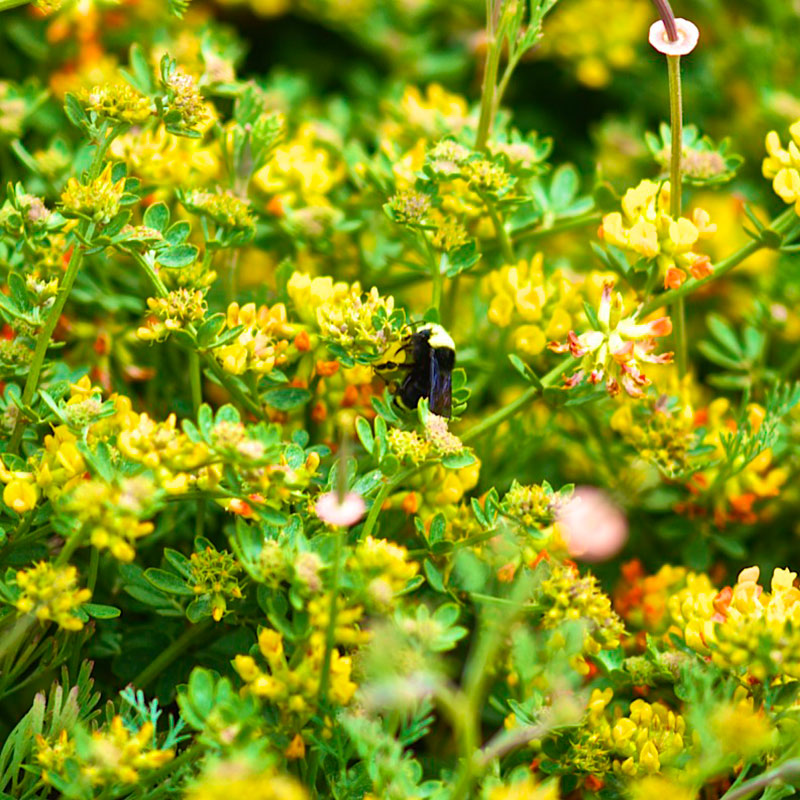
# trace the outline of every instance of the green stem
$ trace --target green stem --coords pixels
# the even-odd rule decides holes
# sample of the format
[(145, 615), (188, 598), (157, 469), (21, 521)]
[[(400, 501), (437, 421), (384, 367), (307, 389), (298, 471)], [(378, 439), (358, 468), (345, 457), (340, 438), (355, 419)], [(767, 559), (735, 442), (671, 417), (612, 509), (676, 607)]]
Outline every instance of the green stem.
[(28, 0), (0, 0), (0, 12), (12, 9), (19, 6), (27, 4)]
[(165, 669), (186, 650), (193, 641), (201, 636), (214, 624), (209, 620), (205, 620), (187, 629), (170, 645), (164, 650), (143, 670), (130, 682), (137, 688), (144, 688), (149, 684)]
[[(498, 426), (534, 399), (542, 392), (538, 386), (531, 386), (510, 403), (487, 417), (464, 433), (460, 438), (465, 443), (470, 442)], [(542, 388), (551, 387), (575, 362), (573, 358), (569, 357), (552, 369), (541, 379)]]
[(134, 259), (141, 268), (151, 283), (156, 293), (159, 297), (164, 298), (168, 296), (169, 292), (162, 280), (155, 270), (154, 266), (140, 253), (136, 252), (130, 252)]
[(335, 632), (337, 613), (337, 606), (339, 590), (342, 548), (342, 539), (346, 536), (346, 532), (343, 528), (334, 532), (335, 542), (332, 581), (332, 585), (329, 609), (329, 618), (325, 641), (325, 652), (318, 692), (318, 705), (322, 705), (326, 701), (330, 674), (330, 662), (335, 640)]
[(795, 779), (800, 775), (800, 759), (792, 759), (738, 786), (734, 787), (724, 794), (720, 800), (741, 800), (756, 792), (780, 781)]
[(374, 499), (369, 511), (359, 538), (363, 540), (373, 533), (384, 502), (392, 490), (399, 482), (396, 475), (395, 478), (386, 481), (381, 487)]
[(71, 556), (83, 542), (86, 534), (81, 530), (71, 535), (65, 542), (60, 552), (54, 562), (55, 566), (62, 566), (68, 563)]
[[(82, 245), (76, 242), (68, 266), (62, 282), (59, 288), (53, 305), (43, 327), (38, 334), (34, 353), (21, 397), (21, 406), (29, 406), (37, 390), (48, 347), (50, 346), (52, 335), (58, 323), (83, 260), (84, 250)], [(22, 411), (17, 418), (7, 452), (16, 453), (21, 441), (25, 423)], [(94, 226), (90, 225), (85, 238), (91, 238)]]
[(193, 410), (196, 417), (203, 401), (201, 374), (199, 356), (196, 350), (189, 351), (189, 368)]
[(488, 197), (482, 197), (486, 206), (494, 227), (497, 238), (500, 246), (501, 253), (507, 265), (512, 265), (515, 263), (515, 259), (511, 240), (494, 203)]
[(548, 226), (541, 226), (538, 221), (535, 225), (523, 226), (512, 232), (514, 242), (529, 241), (534, 241), (548, 236), (602, 222), (602, 215), (596, 211), (586, 213), (558, 221)]
[[(219, 381), (238, 402), (243, 407), (259, 419), (263, 418), (263, 410), (260, 405), (247, 395), (232, 381), (219, 364), (212, 354), (202, 353), (203, 360)], [(138, 263), (152, 284), (159, 297), (166, 297), (169, 293), (167, 288), (150, 263), (140, 253), (131, 253), (134, 259)], [(193, 336), (197, 333), (192, 324), (186, 326), (186, 331)], [(202, 392), (195, 394), (196, 389), (193, 383), (192, 388), (194, 401), (198, 395), (202, 403)], [(197, 374), (192, 369), (192, 380), (199, 380), (199, 361)], [(192, 349), (190, 353), (190, 359), (199, 355), (197, 351)], [(195, 408), (200, 408), (198, 403)]]
[(670, 182), (670, 215), (676, 219), (681, 216), (682, 204), (682, 179), (681, 170), (682, 148), (682, 96), (680, 70), (680, 56), (667, 56), (668, 70), (671, 135)]
[(95, 546), (91, 549), (89, 570), (87, 580), (87, 588), (93, 592), (96, 584), (99, 565), (99, 551)]
[(238, 385), (229, 379), (228, 375), (211, 353), (203, 353), (203, 359), (207, 365), (220, 382), (234, 398), (238, 401), (240, 405), (254, 415), (257, 419), (264, 419), (264, 412), (260, 404), (255, 401), (241, 390)]
[[(682, 99), (680, 69), (680, 56), (667, 56), (668, 69), (671, 135), (670, 183), (670, 215), (677, 220), (682, 215), (682, 178), (681, 171), (682, 149)], [(687, 371), (687, 343), (685, 301), (683, 296), (677, 298), (674, 310), (674, 327), (676, 347), (676, 359), (679, 377), (683, 378)]]
[[(487, 684), (491, 676), (491, 665), (495, 664), (505, 641), (506, 636), (520, 613), (519, 606), (515, 612), (509, 611), (484, 626), (479, 637), (475, 651), (471, 654), (465, 667), (463, 680), (465, 700), (463, 710), (464, 715), (462, 753), (462, 764), (451, 796), (454, 800), (469, 797), (473, 784), (487, 763), (483, 758), (479, 763), (475, 756), (482, 755), (478, 750), (478, 746), (483, 698)], [(526, 582), (518, 582), (510, 599), (518, 604), (529, 588)]]
[(479, 120), (475, 146), (475, 150), (485, 150), (492, 124), (495, 105), (494, 100), (500, 56), (500, 48), (496, 33), (495, 11), (502, 0), (494, 0), (494, 3), (487, 4), (493, 8), (492, 13), (487, 13), (487, 49), (484, 69)]
[[(203, 401), (202, 390), (202, 379), (199, 356), (197, 350), (189, 350), (189, 367), (193, 412), (196, 420), (201, 405)], [(204, 528), (206, 505), (205, 497), (197, 500), (197, 512), (195, 528), (195, 537), (201, 537), (204, 535)]]

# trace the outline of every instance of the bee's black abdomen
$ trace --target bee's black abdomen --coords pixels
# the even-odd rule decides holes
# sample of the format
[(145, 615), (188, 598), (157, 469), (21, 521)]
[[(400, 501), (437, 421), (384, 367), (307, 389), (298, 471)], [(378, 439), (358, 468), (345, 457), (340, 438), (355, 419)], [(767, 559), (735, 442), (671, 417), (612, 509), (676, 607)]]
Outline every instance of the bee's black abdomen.
[(441, 416), (451, 417), (451, 375), (455, 360), (455, 351), (446, 347), (431, 348), (429, 341), (432, 331), (425, 329), (411, 334), (410, 345), (412, 357), (408, 372), (397, 393), (397, 400), (408, 409), (415, 409), (421, 399), (428, 398), (432, 412)]

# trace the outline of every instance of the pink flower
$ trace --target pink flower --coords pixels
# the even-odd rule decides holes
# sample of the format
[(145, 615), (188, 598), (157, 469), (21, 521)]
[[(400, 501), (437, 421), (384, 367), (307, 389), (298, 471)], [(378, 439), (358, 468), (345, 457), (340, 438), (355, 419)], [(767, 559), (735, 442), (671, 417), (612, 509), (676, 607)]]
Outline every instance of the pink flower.
[(348, 492), (340, 502), (338, 493), (334, 491), (325, 494), (319, 497), (315, 505), (315, 512), (320, 519), (329, 524), (340, 527), (349, 527), (355, 524), (364, 516), (366, 508), (363, 498), (354, 492)]
[(562, 508), (558, 514), (558, 521), (562, 537), (571, 556), (589, 562), (602, 561), (612, 557), (621, 549), (627, 538), (628, 527), (625, 515), (601, 490), (589, 486), (577, 488), (572, 497)]
[(664, 54), (674, 56), (688, 55), (696, 46), (699, 38), (699, 29), (691, 22), (682, 18), (676, 18), (675, 21), (678, 37), (675, 41), (671, 41), (668, 35), (663, 21), (659, 20), (652, 24), (649, 31), (649, 42), (655, 49)]

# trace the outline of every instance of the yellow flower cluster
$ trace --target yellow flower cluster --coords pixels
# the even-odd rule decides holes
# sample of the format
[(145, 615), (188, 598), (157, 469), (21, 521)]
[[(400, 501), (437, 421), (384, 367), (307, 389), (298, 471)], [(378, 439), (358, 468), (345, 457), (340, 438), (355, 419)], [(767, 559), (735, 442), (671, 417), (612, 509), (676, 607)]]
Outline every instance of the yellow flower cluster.
[(357, 281), (350, 286), (348, 294), (332, 302), (320, 305), (317, 309), (317, 322), (322, 336), (341, 346), (351, 353), (373, 352), (381, 356), (394, 344), (400, 341), (401, 332), (394, 328), (389, 319), (394, 309), (394, 300), (392, 296), (382, 297), (375, 286), (365, 295)]
[(192, 573), (191, 580), (193, 592), (198, 595), (209, 595), (211, 599), (212, 611), (212, 618), (217, 622), (221, 620), (227, 609), (226, 598), (240, 599), (242, 594), (238, 581), (237, 574), (241, 572), (242, 568), (233, 555), (226, 551), (218, 551), (206, 546), (205, 550), (191, 554), (191, 567)]
[(151, 480), (143, 476), (122, 479), (118, 487), (98, 479), (81, 481), (62, 504), (63, 509), (71, 513), (89, 533), (90, 543), (99, 550), (108, 549), (114, 557), (123, 562), (131, 562), (135, 555), (134, 545), (136, 541), (152, 532), (154, 525), (148, 521), (141, 521), (141, 517), (146, 514), (156, 488)]
[(307, 324), (316, 324), (318, 309), (323, 306), (342, 302), (350, 294), (351, 285), (342, 281), (335, 282), (331, 276), (324, 276), (312, 277), (305, 273), (296, 271), (291, 275), (287, 285), (287, 292), (299, 317)]
[(198, 781), (187, 789), (186, 800), (231, 800), (231, 798), (247, 798), (247, 800), (309, 800), (309, 795), (303, 786), (293, 777), (278, 773), (271, 769), (266, 770), (243, 761), (228, 760), (219, 762), (204, 772)]
[(412, 145), (421, 139), (433, 140), (443, 135), (456, 133), (466, 125), (468, 120), (468, 104), (463, 96), (449, 92), (437, 82), (426, 86), (424, 93), (417, 87), (409, 85), (405, 88), (399, 103), (386, 107), (392, 118), (382, 123), (379, 135), (388, 143), (400, 140)]
[(563, 337), (575, 323), (575, 316), (581, 308), (582, 296), (575, 282), (558, 269), (547, 279), (544, 274), (542, 253), (538, 253), (529, 260), (522, 260), (515, 265), (507, 265), (488, 274), (484, 280), (484, 291), (491, 298), (488, 314), (488, 320), (502, 329), (514, 325), (513, 343), (516, 350), (529, 358), (535, 356), (544, 350), (548, 340)]
[(390, 450), (403, 462), (417, 465), (422, 463), (430, 457), (431, 449), (430, 442), (423, 438), (415, 431), (406, 431), (395, 427), (388, 429), (387, 438)]
[(73, 613), (91, 598), (91, 592), (88, 588), (78, 589), (78, 570), (73, 566), (58, 567), (46, 562), (39, 562), (32, 567), (16, 572), (16, 585), (22, 592), (14, 605), (21, 614), (31, 614), (43, 622), (53, 621), (61, 628), (68, 631), (76, 631), (82, 629), (84, 623)]
[[(636, 699), (631, 703), (628, 715), (624, 716), (618, 706), (610, 714), (606, 708), (613, 697), (613, 689), (607, 688), (603, 690), (594, 689), (589, 702), (589, 711), (585, 725), (589, 734), (587, 740), (599, 755), (604, 752), (610, 760), (610, 767), (614, 772), (629, 777), (643, 776), (658, 773), (684, 751), (685, 722), (682, 716), (674, 712), (661, 702), (649, 703), (641, 699)], [(596, 760), (602, 764), (602, 757)]]
[(83, 774), (96, 786), (106, 785), (118, 783), (133, 784), (137, 782), (141, 772), (158, 768), (170, 762), (174, 756), (174, 749), (161, 750), (153, 747), (153, 725), (147, 721), (138, 731), (133, 732), (127, 728), (121, 716), (115, 716), (106, 728), (95, 731), (91, 734), (90, 754), (86, 764), (82, 766)]
[[(30, 463), (30, 471), (9, 471), (0, 463), (0, 481), (6, 484), (3, 495), (4, 502), (18, 513), (24, 513), (35, 506), (41, 493), (50, 500), (56, 501), (64, 494), (75, 488), (87, 475), (87, 465), (77, 446), (78, 438), (66, 425), (54, 427), (52, 434), (45, 435), (42, 451), (38, 455), (38, 460), (32, 459)], [(117, 410), (113, 415), (102, 417), (89, 426), (86, 439), (90, 444), (115, 436), (121, 431), (133, 428), (138, 424), (139, 416), (132, 411), (130, 398), (114, 394), (110, 399)], [(100, 389), (92, 386), (87, 375), (70, 387), (71, 393), (66, 405), (66, 411), (72, 423), (80, 427), (92, 422), (101, 405)]]
[(637, 415), (629, 404), (621, 405), (613, 414), (610, 422), (612, 429), (618, 433), (647, 461), (657, 465), (669, 475), (685, 470), (690, 464), (689, 452), (694, 443), (695, 426), (692, 413), (686, 414), (679, 410), (673, 411), (659, 405), (657, 400), (645, 415)]
[(231, 192), (211, 192), (196, 190), (187, 195), (186, 204), (195, 210), (206, 215), (219, 225), (234, 230), (245, 231), (254, 230), (254, 221), (249, 204)]
[(162, 125), (154, 130), (130, 131), (116, 138), (111, 144), (110, 153), (117, 159), (126, 163), (130, 174), (134, 174), (147, 185), (157, 187), (157, 196), (179, 187), (184, 188), (207, 183), (219, 176), (220, 160), (216, 148), (205, 145), (198, 139), (175, 136), (167, 132)]
[(700, 208), (694, 209), (691, 220), (685, 217), (674, 218), (669, 214), (670, 204), (670, 186), (668, 181), (661, 184), (648, 180), (642, 180), (638, 186), (627, 190), (622, 200), (622, 212), (614, 212), (604, 215), (599, 235), (608, 243), (647, 261), (655, 260), (664, 278), (665, 288), (677, 288), (687, 279), (687, 272), (699, 280), (712, 272), (709, 256), (697, 254), (693, 249), (700, 241), (710, 238), (716, 231), (716, 226), (710, 222), (710, 217), (706, 211)]
[[(293, 468), (288, 465), (284, 456), (278, 464), (266, 464), (258, 466), (248, 466), (245, 460), (239, 467), (244, 489), (253, 502), (279, 507), (294, 498), (299, 498), (299, 493), (308, 488), (320, 462), (319, 453), (310, 452), (301, 467)], [(248, 504), (238, 498), (228, 500), (219, 500), (220, 504), (229, 511), (247, 516), (258, 516)], [(246, 442), (239, 455), (245, 455), (249, 449), (254, 455), (260, 446), (259, 442)]]
[(77, 438), (65, 425), (54, 427), (53, 433), (45, 436), (43, 449), (39, 455), (39, 461), (31, 466), (32, 472), (10, 472), (0, 465), (0, 478), (6, 485), (3, 495), (4, 502), (20, 514), (36, 506), (40, 492), (53, 501), (63, 493), (70, 490), (82, 480), (86, 472), (86, 464), (77, 446)]
[(121, 178), (115, 182), (112, 178), (112, 166), (109, 162), (98, 177), (86, 183), (82, 183), (75, 176), (70, 178), (61, 196), (62, 213), (66, 216), (78, 216), (86, 218), (97, 224), (106, 224), (119, 212), (121, 199), (124, 191), (125, 179)]
[[(274, 630), (266, 628), (259, 633), (258, 645), (260, 653), (268, 665), (268, 670), (262, 669), (253, 657), (248, 655), (237, 655), (234, 661), (234, 667), (246, 685), (247, 692), (277, 704), (284, 718), (299, 717), (300, 726), (315, 710), (319, 691), (325, 653), (325, 634), (315, 630), (304, 649), (302, 659), (291, 667), (284, 651), (283, 636)], [(358, 687), (350, 679), (352, 666), (350, 657), (341, 655), (334, 647), (331, 652), (328, 690), (330, 698), (339, 705), (348, 705)]]
[(218, 481), (218, 476), (213, 467), (203, 471), (201, 475), (196, 474), (210, 459), (208, 446), (201, 442), (194, 442), (178, 428), (175, 414), (170, 414), (165, 422), (155, 422), (145, 412), (138, 416), (137, 425), (121, 432), (118, 437), (117, 446), (126, 457), (149, 468), (154, 472), (158, 485), (171, 494), (181, 493), (187, 490), (192, 482), (199, 480), (210, 487)]
[(527, 527), (547, 527), (554, 522), (559, 500), (550, 487), (538, 484), (530, 485), (524, 485), (514, 480), (508, 491), (503, 497), (502, 506), (504, 512)]
[[(550, 575), (542, 581), (539, 591), (544, 611), (542, 622), (545, 629), (555, 630), (572, 621), (578, 621), (585, 625), (583, 644), (584, 654), (595, 655), (603, 649), (614, 649), (619, 645), (624, 632), (623, 623), (611, 607), (610, 599), (600, 588), (595, 577), (589, 574), (581, 576), (573, 565), (551, 562)], [(587, 668), (581, 658), (574, 665), (582, 672)]]
[(326, 196), (343, 181), (346, 173), (344, 164), (334, 160), (331, 150), (320, 144), (319, 130), (312, 124), (307, 123), (300, 126), (295, 136), (276, 148), (269, 162), (253, 176), (253, 185), (263, 193), (278, 196), (277, 212), (281, 215), (284, 205), (293, 208), (305, 206), (327, 206)]
[(774, 192), (785, 202), (794, 204), (796, 213), (800, 216), (800, 119), (790, 126), (789, 131), (792, 141), (788, 143), (788, 148), (784, 149), (777, 131), (770, 131), (766, 138), (766, 148), (768, 155), (762, 162), (762, 172), (765, 178), (772, 179)]
[(108, 83), (80, 92), (80, 99), (88, 111), (93, 112), (99, 117), (118, 123), (126, 123), (130, 125), (139, 125), (147, 121), (153, 115), (153, 105), (151, 100), (128, 84), (124, 83)]
[(652, 704), (638, 698), (631, 703), (629, 715), (625, 717), (619, 717), (611, 728), (610, 737), (615, 758), (613, 762), (613, 769), (629, 776), (645, 773), (655, 773), (661, 771), (662, 761), (667, 763), (682, 753), (684, 746), (685, 721), (659, 701)]
[(404, 506), (409, 513), (418, 513), (424, 520), (439, 512), (443, 512), (447, 518), (457, 513), (457, 505), (471, 489), (477, 485), (480, 472), (480, 463), (477, 459), (474, 463), (459, 469), (449, 469), (437, 464), (431, 465), (410, 478), (409, 484), (414, 491), (414, 504), (409, 508), (404, 501)]
[[(364, 610), (361, 605), (347, 607), (347, 600), (338, 596), (336, 606), (336, 617), (334, 631), (334, 642), (346, 645), (359, 645), (367, 643), (370, 639), (370, 633), (361, 629), (358, 622), (363, 618)], [(309, 619), (312, 627), (319, 631), (326, 631), (329, 625), (331, 605), (331, 598), (329, 593), (323, 593), (309, 601), (308, 606)]]
[(709, 718), (709, 726), (724, 753), (736, 759), (750, 759), (768, 749), (775, 743), (776, 733), (763, 709), (755, 706), (754, 698), (745, 686), (737, 686), (732, 700), (719, 703), (713, 710)]
[(383, 539), (375, 539), (370, 535), (359, 542), (348, 564), (349, 568), (360, 573), (368, 583), (367, 592), (370, 599), (379, 607), (386, 608), (391, 606), (395, 594), (405, 588), (409, 580), (417, 574), (419, 567), (417, 563), (409, 560), (406, 548)]
[(136, 336), (143, 341), (163, 341), (173, 332), (184, 328), (188, 323), (199, 322), (204, 318), (207, 308), (203, 291), (180, 288), (172, 291), (165, 298), (148, 298), (147, 302), (148, 308), (157, 319), (148, 320), (148, 324), (139, 328)]
[(35, 739), (36, 749), (36, 761), (42, 769), (41, 778), (44, 783), (51, 784), (51, 775), (59, 775), (62, 771), (66, 760), (73, 757), (75, 753), (75, 741), (69, 737), (67, 730), (63, 729), (59, 734), (57, 739), (52, 743), (41, 734), (37, 734)]
[(177, 111), (180, 117), (181, 125), (188, 130), (203, 132), (213, 123), (214, 115), (212, 108), (203, 98), (193, 77), (182, 69), (178, 67), (166, 78), (165, 85), (170, 95), (170, 111)]
[(260, 374), (266, 374), (287, 361), (288, 339), (294, 332), (294, 328), (287, 320), (286, 308), (281, 302), (271, 307), (265, 305), (258, 307), (252, 302), (241, 307), (235, 302), (229, 305), (227, 310), (226, 325), (229, 330), (243, 326), (243, 329), (233, 341), (216, 348), (213, 352), (225, 371), (237, 375), (250, 371)]
[(560, 794), (556, 783), (539, 784), (533, 777), (529, 776), (521, 780), (493, 787), (489, 793), (488, 800), (559, 800)]
[(546, 24), (546, 34), (541, 44), (543, 56), (552, 55), (574, 67), (578, 81), (591, 88), (603, 88), (610, 83), (614, 71), (626, 69), (632, 65), (637, 55), (637, 45), (645, 41), (647, 26), (651, 20), (651, 10), (644, 0), (578, 0), (558, 8)]
[(800, 590), (793, 585), (798, 574), (786, 569), (776, 568), (773, 573), (770, 593), (765, 592), (759, 584), (759, 568), (755, 566), (742, 570), (735, 585), (724, 589), (715, 595), (710, 604), (706, 592), (695, 597), (685, 634), (687, 643), (702, 652), (710, 652), (713, 661), (721, 667), (743, 676), (748, 675), (759, 681), (769, 682), (777, 678), (800, 678)]

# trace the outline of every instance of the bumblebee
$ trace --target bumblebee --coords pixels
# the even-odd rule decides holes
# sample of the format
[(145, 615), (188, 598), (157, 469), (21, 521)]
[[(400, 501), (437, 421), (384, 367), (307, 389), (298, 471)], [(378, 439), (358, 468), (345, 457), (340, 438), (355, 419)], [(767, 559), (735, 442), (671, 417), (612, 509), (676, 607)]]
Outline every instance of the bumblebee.
[(395, 401), (399, 406), (409, 410), (415, 409), (422, 398), (428, 399), (430, 409), (433, 413), (447, 418), (451, 417), (452, 395), (452, 372), (455, 362), (455, 346), (451, 337), (443, 327), (437, 324), (426, 324), (411, 333), (393, 352), (390, 360), (375, 366), (379, 374), (403, 370), (407, 373), (394, 387)]

